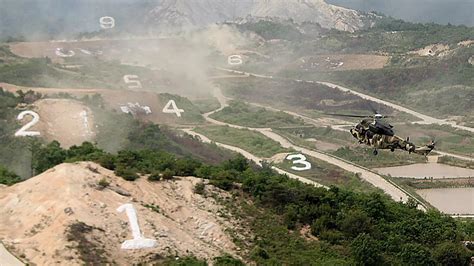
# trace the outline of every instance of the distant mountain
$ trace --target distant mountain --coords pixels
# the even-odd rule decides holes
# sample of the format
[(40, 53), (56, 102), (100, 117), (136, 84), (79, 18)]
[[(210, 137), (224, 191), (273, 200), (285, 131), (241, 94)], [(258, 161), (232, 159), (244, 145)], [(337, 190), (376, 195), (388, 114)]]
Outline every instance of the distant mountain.
[(0, 0), (0, 41), (13, 37), (23, 37), (28, 40), (45, 39), (71, 38), (82, 32), (92, 32), (101, 30), (99, 23), (99, 18), (105, 16), (115, 17), (115, 30), (124, 33), (139, 34), (146, 33), (150, 30), (157, 31), (187, 27), (201, 27), (209, 24), (233, 21), (242, 21), (249, 17), (256, 18), (266, 18), (291, 19), (298, 23), (306, 21), (315, 22), (326, 28), (334, 28), (347, 31), (353, 31), (365, 26), (370, 22), (370, 18), (357, 11), (328, 4), (322, 0), (103, 0), (99, 1), (81, 0)]
[(147, 17), (148, 22), (159, 28), (163, 28), (181, 26), (203, 26), (208, 24), (228, 21), (232, 21), (250, 16), (264, 18), (272, 17), (277, 18), (291, 19), (298, 23), (306, 21), (315, 22), (326, 28), (334, 28), (347, 31), (353, 31), (361, 28), (367, 25), (367, 16), (353, 10), (331, 5), (322, 0), (211, 0), (202, 0), (198, 1), (182, 0), (164, 0), (157, 5), (154, 9), (150, 11)]
[(326, 2), (335, 5), (367, 12), (371, 11), (375, 11), (383, 13), (386, 15), (412, 22), (419, 22), (426, 23), (433, 22), (439, 24), (446, 24), (474, 26), (474, 0), (385, 0), (326, 0)]

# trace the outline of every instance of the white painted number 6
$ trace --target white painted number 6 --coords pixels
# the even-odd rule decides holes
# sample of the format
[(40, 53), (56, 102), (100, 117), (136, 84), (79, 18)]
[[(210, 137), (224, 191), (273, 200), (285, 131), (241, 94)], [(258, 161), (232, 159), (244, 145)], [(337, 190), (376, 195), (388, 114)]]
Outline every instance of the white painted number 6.
[(28, 136), (39, 136), (40, 134), (40, 132), (34, 131), (25, 131), (34, 125), (38, 122), (40, 118), (38, 114), (32, 111), (23, 111), (18, 115), (17, 120), (23, 120), (26, 115), (29, 115), (33, 117), (33, 118), (30, 122), (25, 125), (19, 130), (15, 133), (16, 138), (17, 137)]
[(231, 65), (241, 65), (243, 62), (242, 57), (239, 55), (232, 55), (228, 57), (228, 64)]
[[(290, 168), (296, 171), (301, 171), (310, 170), (311, 168), (312, 167), (310, 162), (306, 161), (306, 157), (302, 154), (292, 154), (294, 155), (289, 155), (285, 158), (292, 161), (294, 165), (295, 164), (300, 164), (305, 166), (293, 166)], [(295, 159), (297, 160), (294, 160)]]
[(117, 210), (120, 213), (125, 211), (128, 217), (133, 237), (133, 239), (124, 241), (121, 246), (122, 249), (133, 249), (152, 248), (157, 245), (157, 241), (153, 239), (147, 239), (141, 234), (139, 226), (136, 212), (132, 204), (125, 204), (120, 206)]
[(115, 19), (112, 17), (108, 16), (104, 16), (99, 19), (100, 25), (102, 29), (110, 29), (115, 27)]
[(170, 100), (165, 106), (162, 111), (164, 112), (162, 113), (168, 113), (175, 114), (179, 117), (181, 117), (181, 113), (185, 112), (184, 111), (183, 109), (178, 109), (178, 108), (174, 100)]

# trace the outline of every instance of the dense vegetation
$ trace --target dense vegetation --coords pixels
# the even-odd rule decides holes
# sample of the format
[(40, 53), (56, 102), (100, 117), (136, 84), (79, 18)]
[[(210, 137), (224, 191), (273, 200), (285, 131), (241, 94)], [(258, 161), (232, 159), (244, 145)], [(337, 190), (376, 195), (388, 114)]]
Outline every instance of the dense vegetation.
[(0, 184), (9, 185), (20, 182), (21, 180), (16, 174), (9, 171), (4, 167), (0, 165)]
[(292, 24), (290, 22), (286, 23), (281, 23), (270, 21), (264, 20), (260, 20), (256, 22), (249, 22), (242, 24), (236, 24), (239, 29), (244, 30), (252, 31), (258, 34), (264, 38), (268, 40), (275, 39), (279, 39), (290, 40), (294, 41), (302, 38), (303, 34)]
[(31, 156), (28, 147), (29, 139), (21, 139), (13, 137), (14, 132), (19, 129), (18, 125), (14, 119), (18, 111), (14, 109), (18, 103), (22, 101), (22, 97), (17, 97), (13, 94), (5, 91), (0, 86), (0, 165), (4, 166), (16, 174), (25, 177), (31, 175), (29, 167), (28, 169), (29, 161)]
[[(42, 160), (34, 164), (40, 171), (65, 161), (93, 160), (110, 169), (127, 180), (134, 180), (140, 177), (135, 173), (146, 174), (169, 171), (177, 175), (193, 175), (210, 180), (211, 184), (233, 192), (232, 207), (236, 215), (244, 216), (255, 236), (249, 245), (252, 251), (247, 256), (259, 264), (285, 264), (308, 265), (315, 263), (375, 265), (388, 264), (433, 265), (437, 264), (450, 265), (469, 265), (471, 252), (461, 244), (461, 240), (474, 239), (474, 223), (462, 224), (432, 209), (426, 213), (416, 209), (416, 204), (412, 201), (406, 204), (398, 203), (379, 193), (361, 194), (334, 187), (328, 190), (307, 185), (275, 173), (266, 166), (260, 169), (251, 168), (246, 159), (240, 156), (215, 166), (208, 165), (190, 158), (178, 158), (161, 150), (124, 150), (115, 155), (107, 153), (88, 143), (72, 147), (68, 150), (61, 149), (55, 142), (39, 148)], [(311, 233), (320, 240), (304, 240), (297, 232), (304, 225), (311, 225)], [(248, 196), (256, 205), (250, 205), (243, 203)], [(236, 201), (241, 204), (241, 208), (235, 208)]]

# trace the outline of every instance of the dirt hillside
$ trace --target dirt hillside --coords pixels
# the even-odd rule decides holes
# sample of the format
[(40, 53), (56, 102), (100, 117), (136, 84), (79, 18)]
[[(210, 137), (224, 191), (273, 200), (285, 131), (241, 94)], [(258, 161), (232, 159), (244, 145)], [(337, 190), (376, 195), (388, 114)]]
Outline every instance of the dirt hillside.
[(93, 141), (95, 137), (94, 118), (91, 110), (81, 102), (75, 100), (65, 99), (43, 99), (34, 103), (34, 111), (36, 111), (40, 117), (38, 124), (32, 127), (33, 130), (37, 129), (47, 141), (51, 141), (56, 140), (60, 142), (63, 147), (69, 147), (73, 145), (79, 145), (86, 141)]
[[(64, 265), (65, 260), (71, 265), (115, 263), (122, 265), (148, 261), (152, 258), (172, 256), (183, 256), (193, 254), (197, 257), (208, 259), (226, 253), (236, 256), (236, 247), (225, 232), (226, 228), (232, 227), (231, 218), (223, 218), (218, 215), (224, 209), (212, 198), (193, 193), (194, 185), (201, 180), (193, 177), (183, 177), (170, 181), (150, 182), (143, 177), (134, 182), (128, 182), (116, 176), (112, 172), (93, 163), (82, 162), (73, 164), (62, 164), (40, 175), (10, 187), (0, 187), (0, 239), (13, 254), (37, 265)], [(132, 204), (138, 216), (138, 223), (143, 237), (156, 240), (156, 247), (137, 250), (126, 250), (120, 248), (124, 241), (133, 239), (129, 220), (125, 212), (119, 213), (116, 208), (128, 203)], [(205, 188), (208, 195), (212, 193), (221, 197), (229, 197), (226, 193), (209, 185)], [(98, 183), (103, 177), (111, 184), (102, 190)]]

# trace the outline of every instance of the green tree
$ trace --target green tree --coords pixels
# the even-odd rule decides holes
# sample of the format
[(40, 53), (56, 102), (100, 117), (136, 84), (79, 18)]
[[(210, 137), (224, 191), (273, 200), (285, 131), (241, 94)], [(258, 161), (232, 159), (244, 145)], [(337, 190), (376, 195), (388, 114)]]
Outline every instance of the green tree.
[(407, 243), (402, 246), (401, 252), (398, 253), (398, 256), (404, 264), (409, 265), (417, 266), (418, 265), (435, 265), (435, 261), (433, 260), (432, 255), (428, 248), (420, 244), (416, 243)]
[(348, 212), (340, 222), (340, 228), (344, 233), (352, 238), (355, 237), (361, 233), (369, 233), (371, 229), (371, 220), (365, 212), (360, 210), (353, 210)]
[(380, 255), (380, 247), (377, 242), (369, 235), (365, 233), (362, 233), (355, 238), (350, 245), (351, 252), (354, 257), (357, 264), (360, 265), (383, 265), (382, 258)]
[(67, 157), (67, 152), (60, 147), (60, 143), (57, 141), (53, 141), (44, 147), (36, 145), (32, 147), (33, 156), (32, 161), (32, 166), (35, 171), (35, 175), (41, 173), (55, 166), (64, 162)]
[(435, 248), (434, 253), (434, 257), (438, 263), (442, 265), (453, 266), (458, 265), (456, 266), (461, 266), (465, 265), (468, 266), (470, 263), (470, 256), (466, 249), (460, 244), (449, 242), (445, 242), (440, 244)]
[(175, 172), (172, 170), (168, 168), (166, 169), (162, 172), (162, 178), (165, 180), (170, 180), (174, 178)]
[(16, 183), (21, 182), (21, 178), (14, 173), (9, 171), (4, 167), (1, 164), (0, 167), (0, 184), (8, 185), (12, 185)]

